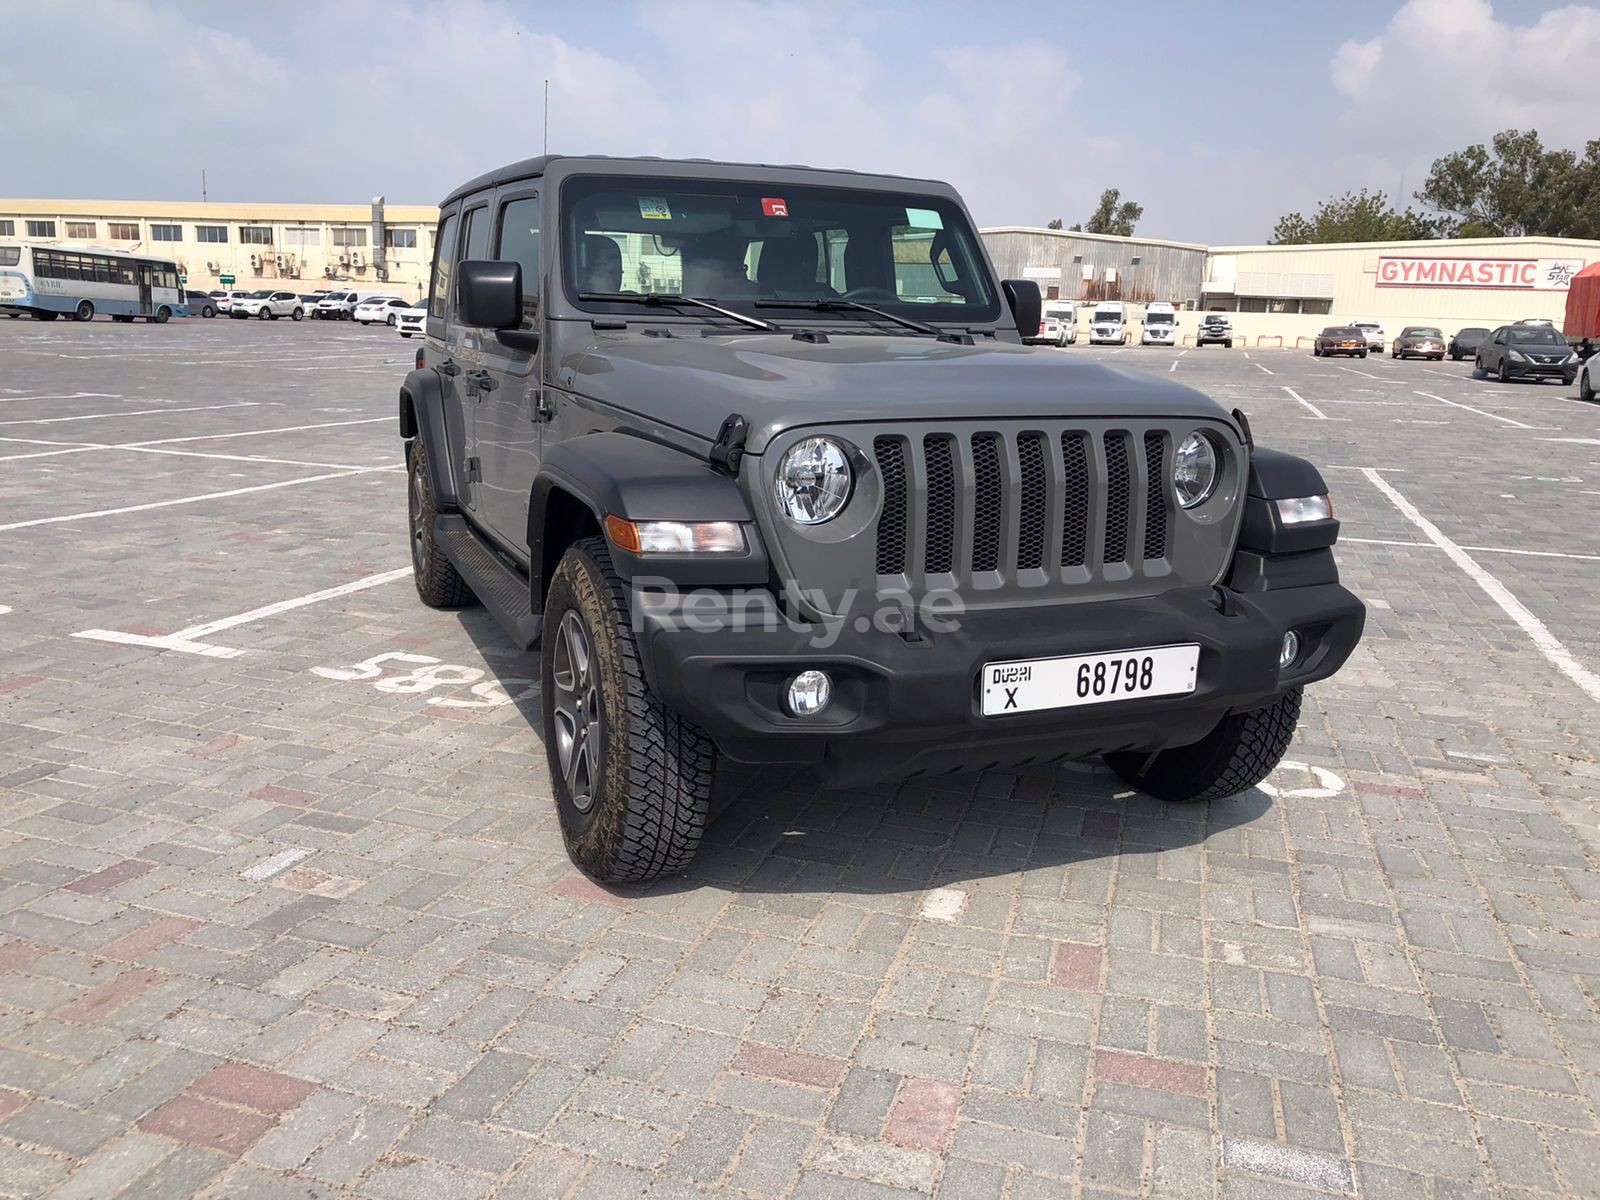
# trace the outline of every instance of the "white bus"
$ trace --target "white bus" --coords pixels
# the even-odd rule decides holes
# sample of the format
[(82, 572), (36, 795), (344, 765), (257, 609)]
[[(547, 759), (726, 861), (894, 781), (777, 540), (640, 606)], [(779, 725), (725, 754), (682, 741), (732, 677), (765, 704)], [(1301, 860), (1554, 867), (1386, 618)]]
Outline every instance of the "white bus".
[(175, 315), (187, 315), (177, 264), (169, 260), (148, 258), (126, 252), (88, 246), (0, 243), (0, 311), (12, 316), (25, 312), (47, 321), (65, 314), (84, 322), (99, 314), (110, 315), (114, 321), (130, 322), (139, 317), (162, 324)]

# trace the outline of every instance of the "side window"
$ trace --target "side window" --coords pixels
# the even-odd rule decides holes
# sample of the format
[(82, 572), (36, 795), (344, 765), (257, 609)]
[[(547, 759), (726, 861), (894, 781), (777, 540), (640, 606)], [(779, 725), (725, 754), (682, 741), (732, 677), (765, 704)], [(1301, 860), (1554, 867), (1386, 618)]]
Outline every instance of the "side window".
[(510, 200), (502, 206), (499, 225), (499, 237), (496, 258), (503, 261), (514, 261), (520, 264), (522, 273), (523, 329), (533, 328), (538, 312), (541, 278), (539, 239), (540, 201), (537, 195)]
[(467, 212), (464, 229), (463, 249), (457, 260), (482, 260), (488, 258), (489, 228), (489, 215), (486, 207), (480, 207)]
[(442, 319), (446, 316), (455, 245), (456, 214), (451, 213), (443, 217), (436, 233), (434, 270), (430, 288), (430, 298), (429, 313), (430, 317)]

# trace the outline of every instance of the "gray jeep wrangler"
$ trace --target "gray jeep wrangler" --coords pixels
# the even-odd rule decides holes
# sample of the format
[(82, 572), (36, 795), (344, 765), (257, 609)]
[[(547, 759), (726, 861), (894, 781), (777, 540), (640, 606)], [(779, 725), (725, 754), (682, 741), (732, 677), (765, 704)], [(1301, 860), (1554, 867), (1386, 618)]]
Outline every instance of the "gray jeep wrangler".
[(1176, 383), (1022, 346), (1040, 322), (1039, 290), (1027, 281), (999, 281), (956, 191), (940, 182), (798, 168), (547, 155), (477, 177), (442, 201), (424, 345), (399, 395), (416, 589), (429, 606), (485, 605), (519, 649), (540, 645), (543, 735), (566, 846), (583, 870), (604, 881), (646, 880), (686, 866), (703, 834), (718, 753), (747, 763), (805, 764), (836, 783), (1102, 757), (1128, 783), (1162, 799), (1193, 802), (1240, 792), (1266, 777), (1291, 742), (1304, 685), (1336, 672), (1359, 641), (1365, 610), (1340, 584), (1331, 550), (1338, 532), (1321, 475), (1308, 462), (1254, 446), (1245, 418)]

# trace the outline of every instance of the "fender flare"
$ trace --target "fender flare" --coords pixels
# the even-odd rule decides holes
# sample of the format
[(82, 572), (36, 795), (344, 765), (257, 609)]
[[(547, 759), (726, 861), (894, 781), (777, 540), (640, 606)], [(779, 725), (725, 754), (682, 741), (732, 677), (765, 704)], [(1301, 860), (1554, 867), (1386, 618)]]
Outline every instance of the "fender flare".
[(408, 374), (399, 392), (399, 418), (401, 437), (406, 444), (416, 437), (423, 440), (435, 504), (440, 511), (458, 511), (459, 493), (455, 478), (455, 466), (448, 451), (445, 425), (443, 392), (437, 375), (429, 369), (418, 369)]
[(688, 585), (733, 586), (766, 584), (769, 571), (768, 559), (749, 505), (736, 480), (713, 469), (705, 459), (679, 449), (620, 432), (595, 433), (548, 447), (530, 497), (528, 527), (530, 582), (536, 605), (542, 605), (548, 559), (563, 547), (546, 547), (554, 496), (563, 492), (587, 508), (597, 527), (603, 530), (605, 516), (612, 515), (631, 520), (734, 521), (745, 529), (746, 550), (741, 554), (658, 555), (642, 556), (612, 546), (612, 558), (620, 577), (631, 581), (637, 573)]
[(1285, 526), (1277, 510), (1275, 500), (1328, 494), (1328, 488), (1320, 472), (1311, 462), (1299, 457), (1256, 445), (1251, 452), (1243, 518), (1240, 529), (1239, 547), (1276, 556), (1332, 547), (1337, 541), (1340, 525), (1336, 517)]

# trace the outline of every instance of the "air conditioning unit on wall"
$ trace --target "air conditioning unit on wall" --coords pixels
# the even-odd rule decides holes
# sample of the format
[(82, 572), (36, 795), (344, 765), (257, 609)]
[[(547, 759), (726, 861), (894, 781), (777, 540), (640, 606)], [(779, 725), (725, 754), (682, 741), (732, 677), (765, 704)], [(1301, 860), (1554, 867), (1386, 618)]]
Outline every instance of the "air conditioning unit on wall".
[(364, 257), (360, 251), (352, 251), (350, 255), (350, 265), (356, 268), (360, 268), (364, 266)]
[(208, 260), (205, 264), (207, 272), (214, 275), (218, 273), (219, 269), (219, 265), (217, 261), (213, 260)]

